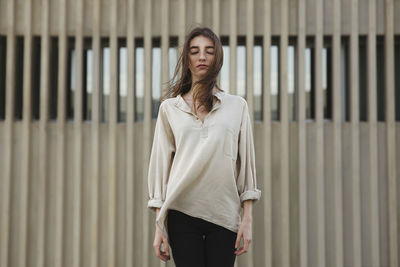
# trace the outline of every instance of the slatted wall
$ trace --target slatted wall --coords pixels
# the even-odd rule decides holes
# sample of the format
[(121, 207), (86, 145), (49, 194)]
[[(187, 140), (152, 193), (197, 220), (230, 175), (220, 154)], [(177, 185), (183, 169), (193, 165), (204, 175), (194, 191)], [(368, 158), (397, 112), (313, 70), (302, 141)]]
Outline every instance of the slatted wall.
[[(244, 37), (246, 51), (245, 96), (251, 110), (255, 109), (254, 55), (255, 37), (262, 38), (262, 120), (255, 120), (253, 113), (257, 176), (262, 198), (254, 207), (253, 241), (250, 251), (237, 259), (235, 266), (278, 266), (286, 267), (399, 266), (399, 202), (398, 198), (400, 171), (400, 124), (395, 117), (400, 86), (395, 83), (400, 70), (396, 68), (396, 36), (400, 35), (400, 0), (111, 0), (0, 0), (0, 36), (5, 40), (4, 99), (4, 118), (0, 118), (0, 267), (48, 267), (174, 266), (172, 262), (162, 263), (155, 256), (152, 247), (155, 215), (147, 209), (147, 170), (156, 118), (152, 115), (152, 52), (154, 37), (161, 39), (161, 88), (169, 78), (169, 59), (170, 37), (176, 37), (180, 47), (188, 30), (199, 23), (209, 27), (229, 41), (229, 88), (222, 88), (233, 94), (238, 94), (238, 37)], [(271, 49), (274, 38), (279, 40), (279, 120), (272, 119), (271, 72)], [(119, 60), (120, 38), (126, 41), (127, 71), (126, 120), (119, 120)], [(330, 37), (331, 119), (324, 117), (323, 70), (322, 62), (325, 37)], [(294, 120), (289, 119), (288, 50), (290, 37), (295, 40), (296, 95)], [(137, 40), (142, 40), (144, 52), (144, 76), (143, 119), (137, 119), (136, 113), (138, 109), (136, 82)], [(360, 120), (360, 36), (366, 39), (366, 66), (367, 120)], [(89, 38), (91, 42), (91, 120), (84, 120), (85, 42)], [(384, 43), (383, 69), (384, 121), (378, 118), (379, 100), (377, 46), (377, 36), (382, 36)], [(35, 73), (33, 44), (38, 36), (40, 41), (40, 97), (39, 119), (33, 111)], [(313, 81), (314, 95), (309, 104), (306, 92), (306, 50), (309, 38), (313, 39)], [(73, 117), (68, 116), (70, 40), (73, 40), (75, 67), (73, 71), (75, 82), (72, 96)], [(19, 40), (23, 40), (22, 115), (18, 117), (18, 71)], [(109, 40), (109, 80), (103, 77), (103, 38)], [(345, 72), (342, 58), (342, 40), (348, 40), (348, 62)], [(57, 65), (53, 66), (49, 59), (55, 38), (57, 42)], [(105, 80), (109, 85), (108, 108), (104, 109), (103, 89)], [(314, 106), (314, 116), (310, 119), (306, 113), (307, 104)], [(343, 75), (347, 77), (348, 96), (343, 94)], [(56, 107), (55, 116), (49, 103), (55, 98)]]

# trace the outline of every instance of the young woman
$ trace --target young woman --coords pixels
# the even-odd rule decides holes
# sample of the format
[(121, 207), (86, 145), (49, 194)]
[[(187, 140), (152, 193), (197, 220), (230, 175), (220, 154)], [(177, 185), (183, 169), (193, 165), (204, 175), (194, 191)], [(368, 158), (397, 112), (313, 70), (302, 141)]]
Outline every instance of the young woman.
[[(156, 254), (162, 261), (170, 260), (169, 244), (171, 246), (173, 258), (177, 267), (218, 267), (233, 267), (236, 256), (246, 252), (252, 239), (252, 202), (260, 198), (261, 191), (257, 189), (256, 180), (255, 157), (251, 123), (246, 100), (239, 96), (231, 95), (218, 88), (216, 83), (223, 61), (223, 52), (220, 40), (209, 28), (198, 27), (191, 31), (187, 37), (172, 80), (176, 80), (162, 98), (157, 119), (148, 172), (149, 198), (148, 207), (156, 211), (156, 228), (153, 246)], [(241, 208), (244, 212), (241, 218)], [(173, 96), (165, 99), (169, 95)]]

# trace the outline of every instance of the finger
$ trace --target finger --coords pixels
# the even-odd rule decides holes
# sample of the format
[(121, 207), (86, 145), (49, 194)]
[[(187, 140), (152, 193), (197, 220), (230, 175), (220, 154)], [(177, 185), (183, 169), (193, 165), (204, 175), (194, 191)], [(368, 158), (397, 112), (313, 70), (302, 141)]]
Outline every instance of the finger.
[(163, 250), (160, 249), (161, 255), (163, 255), (167, 261), (168, 259), (169, 261), (170, 257), (169, 248), (168, 241), (165, 237), (162, 241), (163, 242), (162, 246), (163, 244)]
[(165, 262), (169, 260), (171, 258), (168, 256), (164, 254), (166, 253), (162, 252), (161, 253), (159, 257), (161, 260)]
[(168, 256), (170, 256), (169, 245), (168, 241), (166, 238), (164, 241), (164, 246), (165, 254)]
[(154, 246), (155, 253), (157, 257), (163, 260), (166, 260), (161, 256), (163, 255), (163, 251), (161, 249), (162, 244), (162, 240), (160, 240), (152, 246)]
[(239, 247), (240, 241), (242, 234), (240, 231), (237, 235), (237, 238), (235, 244), (235, 249), (237, 249)]
[(157, 256), (158, 258), (160, 254), (160, 248), (161, 244), (155, 243), (154, 242), (153, 246), (155, 253)]
[(155, 252), (157, 257), (161, 259), (162, 259), (161, 251), (157, 250)]
[(250, 244), (250, 239), (249, 241), (248, 239), (244, 241), (244, 247), (243, 248), (244, 252), (247, 252), (248, 249)]
[(169, 259), (169, 257), (162, 255), (160, 255), (159, 259), (165, 262), (167, 262)]
[(161, 259), (165, 261), (169, 260), (170, 258), (170, 257), (168, 254), (167, 256), (165, 252), (161, 252), (160, 256), (160, 260)]
[(170, 256), (166, 255), (164, 251), (160, 251), (160, 255), (157, 257), (160, 258), (162, 261), (166, 261), (165, 262), (169, 260), (170, 258)]
[(244, 240), (244, 245), (238, 249), (236, 249), (238, 250), (234, 253), (238, 256), (242, 254), (247, 252), (250, 244), (251, 242), (251, 240), (246, 239), (248, 240)]
[(244, 247), (240, 247), (236, 252), (235, 250), (235, 254), (238, 256), (239, 256), (247, 251), (244, 250)]

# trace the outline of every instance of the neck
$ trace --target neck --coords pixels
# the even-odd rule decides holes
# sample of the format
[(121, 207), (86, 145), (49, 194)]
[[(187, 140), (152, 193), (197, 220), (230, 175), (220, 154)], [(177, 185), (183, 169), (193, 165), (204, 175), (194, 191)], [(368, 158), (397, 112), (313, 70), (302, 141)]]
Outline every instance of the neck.
[[(199, 78), (201, 77), (198, 77), (194, 75), (192, 75), (192, 85), (190, 90), (187, 94), (191, 96), (192, 96), (193, 93), (195, 89), (194, 90), (193, 84), (194, 84), (201, 79)], [(212, 94), (215, 94), (218, 90), (215, 85), (212, 90)]]

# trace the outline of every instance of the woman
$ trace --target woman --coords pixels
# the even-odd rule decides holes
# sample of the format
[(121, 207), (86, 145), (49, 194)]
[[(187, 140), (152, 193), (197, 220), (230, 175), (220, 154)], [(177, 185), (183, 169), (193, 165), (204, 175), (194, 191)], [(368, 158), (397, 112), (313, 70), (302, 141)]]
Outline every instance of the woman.
[[(223, 52), (220, 40), (210, 29), (197, 27), (187, 36), (172, 80), (176, 80), (163, 99), (168, 95), (174, 96), (161, 102), (156, 125), (148, 172), (149, 198), (148, 207), (156, 211), (156, 227), (153, 247), (157, 256), (164, 261), (170, 260), (169, 244), (171, 245), (173, 258), (177, 267), (216, 266), (220, 267), (233, 266), (236, 257), (246, 252), (252, 239), (252, 202), (259, 199), (261, 194), (256, 185), (255, 155), (250, 117), (246, 100), (239, 96), (230, 95), (217, 87), (216, 82), (223, 60)], [(243, 218), (239, 215), (243, 207)], [(243, 246), (239, 246), (242, 240)]]

